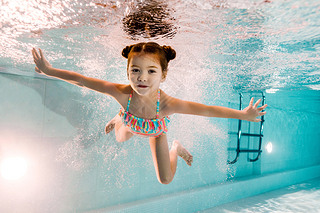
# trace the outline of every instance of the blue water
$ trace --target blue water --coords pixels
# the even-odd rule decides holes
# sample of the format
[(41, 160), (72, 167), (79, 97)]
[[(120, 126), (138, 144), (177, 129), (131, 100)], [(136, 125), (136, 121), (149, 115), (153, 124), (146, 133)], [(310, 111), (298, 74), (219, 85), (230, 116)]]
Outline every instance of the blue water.
[(263, 213), (274, 212), (308, 212), (315, 213), (319, 212), (320, 184), (320, 179), (318, 178), (298, 184), (283, 188), (259, 195), (237, 201), (223, 205), (202, 212), (207, 213), (247, 213), (252, 213), (259, 212)]
[[(194, 193), (217, 185), (224, 187), (242, 178), (252, 178), (312, 167), (320, 165), (320, 133), (317, 127), (320, 117), (319, 26), (318, 21), (320, 4), (316, 1), (219, 1), (172, 1), (165, 3), (152, 1), (160, 10), (157, 21), (169, 28), (154, 35), (152, 26), (149, 22), (149, 31), (142, 30), (133, 35), (128, 34), (122, 18), (135, 13), (151, 1), (109, 1), (99, 4), (82, 1), (53, 1), (40, 3), (36, 1), (10, 1), (1, 0), (0, 6), (0, 160), (11, 153), (24, 156), (29, 162), (28, 174), (17, 183), (0, 179), (0, 212), (83, 212), (121, 206), (134, 202), (138, 206), (144, 203), (168, 201), (164, 198), (179, 197), (179, 205), (170, 207), (172, 212), (198, 211), (242, 197), (247, 186), (222, 192), (217, 188), (214, 195), (200, 194), (206, 198), (193, 197)], [(174, 139), (180, 140), (194, 155), (194, 165), (190, 168), (180, 161), (175, 179), (168, 187), (157, 182), (147, 140), (136, 137), (125, 143), (117, 143), (113, 134), (103, 135), (104, 126), (119, 110), (117, 103), (109, 97), (53, 79), (36, 74), (30, 51), (32, 47), (42, 48), (50, 63), (55, 67), (72, 70), (85, 75), (121, 83), (128, 83), (126, 72), (126, 62), (120, 53), (124, 45), (151, 40), (174, 47), (178, 57), (170, 63), (167, 81), (160, 86), (166, 93), (182, 99), (215, 105), (220, 105), (238, 108), (239, 92), (264, 91), (269, 106), (264, 127), (263, 150), (260, 160), (254, 163), (247, 162), (247, 154), (241, 155), (239, 161), (232, 166), (225, 163), (234, 157), (234, 152), (227, 150), (236, 144), (234, 136), (228, 133), (235, 131), (237, 121), (232, 120), (178, 115), (173, 115), (168, 136), (170, 145)], [(154, 212), (170, 212), (166, 206), (154, 204)], [(254, 146), (255, 140), (246, 138), (243, 146)], [(269, 154), (264, 147), (269, 142), (273, 143), (273, 152)], [(246, 123), (246, 130), (254, 131), (257, 126)], [(270, 182), (270, 190), (278, 188), (276, 183)], [(252, 194), (262, 193), (266, 191), (258, 188)], [(283, 181), (288, 185), (295, 184), (295, 180)], [(194, 202), (193, 207), (187, 205), (190, 200)], [(183, 195), (190, 197), (188, 203)], [(296, 181), (303, 177), (296, 175)], [(165, 19), (159, 19), (164, 13)]]

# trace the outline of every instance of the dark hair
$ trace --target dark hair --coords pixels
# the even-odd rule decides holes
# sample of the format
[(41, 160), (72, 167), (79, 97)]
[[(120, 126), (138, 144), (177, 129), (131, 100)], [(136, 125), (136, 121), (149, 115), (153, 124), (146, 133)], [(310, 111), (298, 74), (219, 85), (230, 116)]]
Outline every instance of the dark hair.
[(161, 46), (158, 44), (154, 42), (150, 42), (146, 43), (138, 43), (130, 46), (126, 46), (123, 50), (122, 52), (122, 56), (128, 59), (128, 65), (132, 53), (137, 53), (142, 52), (146, 53), (157, 54), (159, 57), (161, 67), (164, 74), (166, 74), (169, 61), (174, 59), (176, 57), (176, 53), (174, 49), (173, 49), (169, 46)]

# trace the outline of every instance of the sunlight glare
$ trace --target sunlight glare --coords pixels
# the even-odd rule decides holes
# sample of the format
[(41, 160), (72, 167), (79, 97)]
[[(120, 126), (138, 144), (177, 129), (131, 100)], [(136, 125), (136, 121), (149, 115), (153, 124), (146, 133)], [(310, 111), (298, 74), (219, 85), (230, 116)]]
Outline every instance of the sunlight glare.
[(17, 180), (21, 178), (26, 174), (27, 170), (27, 162), (24, 158), (20, 157), (11, 157), (3, 160), (1, 164), (1, 171), (2, 177), (8, 180)]

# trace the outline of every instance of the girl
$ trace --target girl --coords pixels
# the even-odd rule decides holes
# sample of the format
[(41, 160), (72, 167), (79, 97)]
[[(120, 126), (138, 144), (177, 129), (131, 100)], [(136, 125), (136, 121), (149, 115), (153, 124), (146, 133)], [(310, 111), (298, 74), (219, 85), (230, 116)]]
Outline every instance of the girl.
[(121, 105), (121, 109), (118, 115), (113, 118), (107, 125), (105, 130), (107, 134), (115, 128), (116, 141), (121, 142), (127, 141), (134, 135), (140, 135), (148, 137), (157, 176), (160, 183), (164, 184), (168, 184), (172, 181), (176, 171), (178, 155), (184, 159), (190, 167), (193, 161), (193, 157), (177, 140), (173, 141), (172, 147), (169, 152), (166, 133), (169, 120), (168, 116), (176, 113), (191, 114), (201, 116), (231, 118), (246, 120), (256, 122), (261, 120), (256, 118), (267, 113), (262, 111), (267, 107), (267, 105), (257, 108), (261, 100), (258, 100), (253, 106), (253, 99), (251, 99), (248, 107), (241, 111), (219, 106), (209, 106), (193, 102), (181, 100), (170, 96), (159, 89), (160, 83), (165, 81), (167, 73), (168, 62), (174, 59), (176, 55), (175, 50), (168, 46), (162, 46), (154, 42), (140, 43), (123, 48), (122, 54), (127, 60), (127, 74), (130, 84), (128, 85), (114, 83), (84, 76), (75, 72), (53, 68), (45, 58), (40, 48), (39, 53), (33, 48), (32, 52), (35, 64), (36, 64), (35, 71), (50, 76), (55, 77), (76, 85), (94, 90), (111, 96)]

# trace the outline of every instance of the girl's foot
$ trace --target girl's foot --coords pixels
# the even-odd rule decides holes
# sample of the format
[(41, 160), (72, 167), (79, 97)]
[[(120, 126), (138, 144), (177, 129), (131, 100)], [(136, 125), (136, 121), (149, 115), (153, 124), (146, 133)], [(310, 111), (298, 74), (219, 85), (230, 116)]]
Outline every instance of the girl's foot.
[(116, 115), (113, 119), (106, 124), (105, 130), (105, 134), (107, 134), (111, 132), (114, 128), (116, 124), (116, 123), (119, 119), (120, 118), (119, 115)]
[(179, 141), (175, 140), (173, 143), (173, 148), (176, 148), (178, 156), (179, 156), (183, 159), (184, 159), (186, 163), (187, 163), (190, 167), (193, 161), (193, 156), (185, 149), (186, 148), (182, 146)]

